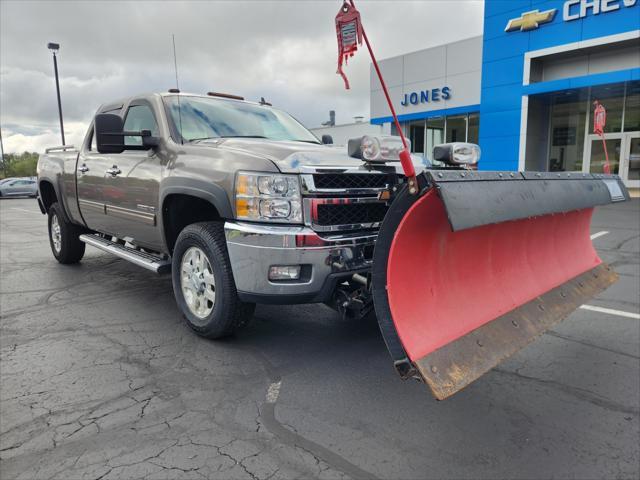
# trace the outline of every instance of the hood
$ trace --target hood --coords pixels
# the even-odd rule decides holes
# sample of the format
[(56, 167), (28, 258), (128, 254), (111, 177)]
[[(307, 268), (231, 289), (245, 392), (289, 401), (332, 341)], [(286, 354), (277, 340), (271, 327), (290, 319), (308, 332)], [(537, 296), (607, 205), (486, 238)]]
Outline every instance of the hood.
[[(303, 166), (320, 166), (324, 167), (349, 168), (365, 167), (365, 163), (361, 160), (348, 156), (346, 147), (339, 147), (299, 142), (249, 138), (227, 138), (201, 141), (199, 145), (208, 145), (244, 153), (261, 156), (273, 162), (282, 173), (300, 173)], [(421, 165), (419, 158), (415, 157), (417, 167)]]

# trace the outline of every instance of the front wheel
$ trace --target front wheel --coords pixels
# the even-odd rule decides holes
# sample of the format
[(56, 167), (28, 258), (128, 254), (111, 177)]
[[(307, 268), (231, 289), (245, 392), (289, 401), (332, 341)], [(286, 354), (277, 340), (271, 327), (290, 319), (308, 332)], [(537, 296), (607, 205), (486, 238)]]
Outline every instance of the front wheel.
[(219, 338), (230, 335), (248, 323), (254, 312), (255, 304), (241, 302), (237, 295), (226, 244), (222, 222), (202, 222), (187, 226), (180, 234), (176, 242), (172, 258), (172, 279), (175, 298), (189, 326), (199, 335), (209, 338)]
[(60, 205), (56, 202), (49, 207), (48, 216), (48, 228), (50, 244), (53, 255), (61, 264), (71, 264), (79, 262), (82, 258), (85, 252), (85, 243), (78, 239), (83, 230), (76, 225), (66, 221)]

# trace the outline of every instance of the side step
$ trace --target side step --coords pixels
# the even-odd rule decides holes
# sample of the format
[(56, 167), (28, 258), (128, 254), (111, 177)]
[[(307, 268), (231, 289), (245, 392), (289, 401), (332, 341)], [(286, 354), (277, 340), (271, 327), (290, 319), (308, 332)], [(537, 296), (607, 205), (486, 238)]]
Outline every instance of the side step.
[(159, 274), (171, 272), (171, 261), (167, 259), (148, 253), (137, 250), (106, 239), (96, 234), (83, 234), (78, 238), (85, 243), (112, 254), (123, 259)]

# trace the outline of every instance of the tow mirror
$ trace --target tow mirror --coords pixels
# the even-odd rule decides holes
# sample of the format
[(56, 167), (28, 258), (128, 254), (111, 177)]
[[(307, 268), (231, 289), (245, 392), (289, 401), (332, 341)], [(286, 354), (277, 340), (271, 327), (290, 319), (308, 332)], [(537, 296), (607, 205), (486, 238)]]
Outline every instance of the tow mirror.
[(159, 146), (159, 138), (152, 135), (151, 130), (141, 130), (140, 134), (142, 138), (142, 143), (143, 147), (147, 149), (154, 148)]
[[(146, 150), (158, 147), (159, 143), (159, 138), (152, 135), (151, 130), (131, 131), (124, 131), (123, 119), (119, 115), (113, 114), (99, 114), (95, 116), (94, 125), (97, 147), (99, 153), (121, 153), (125, 150)], [(125, 145), (124, 137), (141, 137), (141, 145)]]
[(323, 134), (321, 140), (322, 140), (322, 144), (328, 145), (333, 144), (333, 139), (331, 135), (325, 134)]
[(94, 121), (94, 131), (96, 138), (97, 149), (99, 153), (122, 153), (124, 150), (123, 119), (118, 115), (105, 113), (96, 115)]

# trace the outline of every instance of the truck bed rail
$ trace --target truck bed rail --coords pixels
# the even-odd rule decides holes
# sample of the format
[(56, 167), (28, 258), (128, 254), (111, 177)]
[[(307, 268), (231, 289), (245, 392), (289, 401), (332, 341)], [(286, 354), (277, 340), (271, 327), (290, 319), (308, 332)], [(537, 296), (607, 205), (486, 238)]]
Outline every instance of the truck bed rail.
[(77, 150), (75, 146), (73, 145), (61, 145), (63, 146), (58, 146), (46, 148), (45, 151), (46, 154), (57, 151)]

